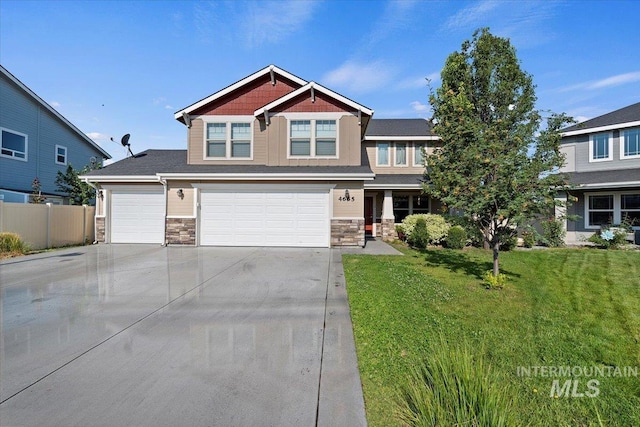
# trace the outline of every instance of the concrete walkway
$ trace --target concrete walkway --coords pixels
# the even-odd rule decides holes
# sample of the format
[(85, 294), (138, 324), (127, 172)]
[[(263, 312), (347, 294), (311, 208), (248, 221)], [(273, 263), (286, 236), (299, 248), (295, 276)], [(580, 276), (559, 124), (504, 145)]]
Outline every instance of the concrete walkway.
[(0, 262), (1, 312), (0, 425), (5, 426), (179, 426), (360, 426), (367, 425), (339, 249), (188, 248), (141, 245), (98, 245), (50, 252)]

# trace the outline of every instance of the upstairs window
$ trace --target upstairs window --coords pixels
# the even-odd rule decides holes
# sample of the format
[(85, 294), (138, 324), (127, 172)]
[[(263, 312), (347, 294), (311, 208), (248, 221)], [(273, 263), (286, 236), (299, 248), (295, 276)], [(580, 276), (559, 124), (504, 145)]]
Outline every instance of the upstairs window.
[(0, 156), (19, 160), (23, 161), (27, 161), (27, 153), (28, 139), (27, 135), (4, 128), (1, 128), (1, 141)]
[(388, 143), (378, 143), (377, 146), (376, 164), (379, 166), (388, 166), (389, 164), (389, 148), (390, 144)]
[(395, 146), (395, 165), (398, 166), (406, 166), (407, 164), (407, 144), (405, 143), (396, 143)]
[(206, 158), (215, 159), (250, 159), (252, 155), (251, 151), (252, 139), (252, 132), (251, 123), (224, 122), (226, 123), (207, 123), (206, 136)]
[(590, 161), (592, 162), (612, 160), (612, 139), (609, 133), (599, 133), (591, 136), (590, 141)]
[(623, 132), (622, 153), (621, 158), (636, 157), (640, 157), (640, 129), (634, 129), (628, 130)]
[(424, 152), (426, 148), (425, 144), (421, 143), (414, 143), (414, 166), (416, 166), (420, 167), (424, 166)]
[(57, 145), (55, 147), (55, 163), (61, 165), (66, 165), (67, 163), (67, 148), (63, 146)]
[(337, 157), (337, 124), (336, 120), (313, 120), (291, 120), (289, 126), (289, 153), (291, 157)]

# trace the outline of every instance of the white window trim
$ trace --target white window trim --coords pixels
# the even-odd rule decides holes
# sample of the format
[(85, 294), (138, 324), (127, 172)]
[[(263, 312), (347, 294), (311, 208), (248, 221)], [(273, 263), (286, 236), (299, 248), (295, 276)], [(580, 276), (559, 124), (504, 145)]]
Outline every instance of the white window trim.
[[(21, 136), (25, 138), (25, 149), (24, 153), (25, 157), (24, 158), (16, 157), (12, 155), (8, 155), (0, 153), (0, 157), (8, 158), (10, 159), (27, 162), (28, 160), (28, 135), (20, 132), (18, 132), (8, 128), (0, 127), (0, 149), (10, 150), (7, 148), (2, 148), (1, 143), (1, 132), (4, 131), (17, 135)], [(13, 149), (9, 151), (14, 151)]]
[[(251, 116), (203, 116), (204, 127), (203, 132), (203, 160), (236, 161), (249, 161), (253, 160), (254, 154), (253, 150), (254, 146), (254, 126), (255, 118)], [(251, 136), (250, 141), (250, 157), (232, 157), (231, 124), (236, 124), (234, 123), (250, 124), (250, 132)], [(207, 140), (208, 132), (207, 130), (208, 124), (213, 124), (216, 123), (225, 123), (226, 140), (225, 143), (225, 157), (211, 157), (207, 156), (208, 148)]]
[[(402, 142), (397, 142), (393, 144), (394, 148), (393, 151), (394, 155), (393, 164), (394, 167), (402, 168), (410, 166), (409, 165), (409, 148), (410, 144)], [(405, 162), (402, 164), (397, 163), (398, 155), (397, 156), (398, 149), (398, 145), (404, 145), (405, 149)]]
[[(391, 165), (391, 151), (393, 144), (390, 142), (382, 141), (377, 143), (376, 144), (375, 148), (376, 152), (376, 166), (386, 167), (390, 167)], [(382, 164), (379, 160), (379, 145), (382, 144), (386, 144), (387, 146), (387, 163)]]
[[(591, 163), (598, 162), (609, 161), (613, 160), (613, 136), (611, 132), (602, 132), (595, 134), (591, 134), (589, 137), (589, 162)], [(607, 158), (596, 159), (593, 157), (593, 153), (594, 137), (603, 133), (608, 135), (608, 154), (609, 154)]]
[(636, 159), (640, 158), (640, 154), (634, 155), (626, 155), (624, 154), (625, 144), (625, 138), (624, 133), (630, 130), (637, 130), (635, 129), (626, 129), (624, 130), (620, 130), (620, 159), (623, 160), (632, 159)]
[(412, 146), (413, 146), (413, 150), (412, 163), (413, 167), (424, 167), (424, 163), (417, 163), (416, 160), (416, 153), (422, 148), (424, 148), (423, 157), (423, 162), (425, 158), (426, 160), (426, 153), (428, 145), (427, 143), (423, 142), (414, 142)]
[[(589, 200), (590, 196), (594, 196), (613, 195), (613, 225), (621, 224), (622, 219), (621, 196), (625, 194), (636, 194), (640, 193), (640, 190), (631, 191), (615, 191), (593, 192), (585, 193), (584, 208), (584, 219), (585, 229), (599, 230), (602, 226), (598, 225), (591, 225), (589, 222)], [(633, 226), (633, 230), (640, 230), (640, 226)]]
[[(55, 145), (55, 149), (54, 154), (55, 163), (59, 165), (67, 165), (68, 163), (68, 152), (67, 147), (59, 145)], [(58, 149), (64, 149), (64, 162), (59, 162), (58, 159)]]
[[(307, 113), (303, 113), (302, 115), (286, 114), (287, 126), (286, 130), (287, 134), (287, 159), (339, 159), (340, 116), (333, 114), (315, 115), (317, 114), (311, 115)], [(335, 144), (336, 154), (327, 156), (325, 155), (316, 155), (316, 122), (319, 120), (335, 120), (336, 124), (336, 142)], [(310, 139), (310, 155), (306, 156), (302, 155), (291, 155), (291, 135), (290, 131), (291, 121), (301, 121), (306, 120), (310, 121), (311, 132)]]

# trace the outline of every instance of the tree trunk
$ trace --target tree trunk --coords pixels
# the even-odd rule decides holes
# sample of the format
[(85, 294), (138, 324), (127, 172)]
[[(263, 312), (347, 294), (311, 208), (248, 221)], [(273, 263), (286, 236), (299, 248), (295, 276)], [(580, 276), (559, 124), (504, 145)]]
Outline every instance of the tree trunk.
[(494, 277), (498, 277), (499, 271), (499, 243), (495, 243), (493, 247), (493, 273)]

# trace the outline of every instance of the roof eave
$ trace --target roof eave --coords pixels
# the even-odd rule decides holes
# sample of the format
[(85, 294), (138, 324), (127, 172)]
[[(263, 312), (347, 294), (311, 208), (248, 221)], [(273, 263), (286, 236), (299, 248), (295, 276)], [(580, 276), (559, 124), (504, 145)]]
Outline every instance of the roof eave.
[(426, 135), (404, 136), (394, 136), (372, 135), (365, 135), (365, 140), (368, 141), (418, 141), (416, 140), (425, 141), (434, 141), (441, 140), (440, 136), (432, 135)]
[(611, 130), (627, 128), (631, 127), (640, 126), (640, 121), (634, 121), (630, 122), (627, 122), (608, 125), (596, 127), (580, 129), (570, 131), (566, 132), (561, 132), (561, 136), (565, 137), (586, 134), (598, 132), (602, 132)]

